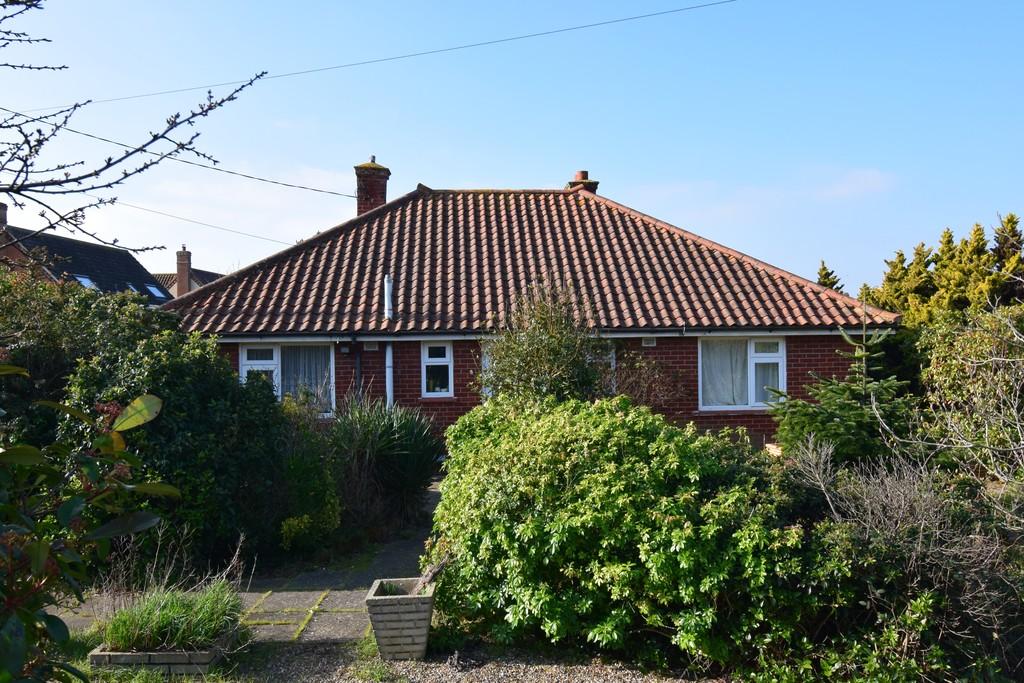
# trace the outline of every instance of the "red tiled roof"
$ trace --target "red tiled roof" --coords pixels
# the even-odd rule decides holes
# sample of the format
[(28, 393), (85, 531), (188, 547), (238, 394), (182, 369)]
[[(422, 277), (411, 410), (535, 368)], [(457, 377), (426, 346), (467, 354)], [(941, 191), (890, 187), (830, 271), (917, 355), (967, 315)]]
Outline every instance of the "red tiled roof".
[[(598, 327), (603, 330), (714, 329), (822, 329), (859, 326), (865, 313), (870, 326), (893, 326), (899, 316), (878, 309), (643, 214), (585, 190), (433, 190), (421, 185), (417, 190), (187, 294), (165, 305), (181, 313), (186, 328), (224, 335), (265, 334), (469, 333), (488, 329), (494, 316), (503, 316), (517, 292), (549, 272), (569, 281), (591, 302)], [(383, 282), (387, 273), (394, 279), (393, 320), (384, 319)]]

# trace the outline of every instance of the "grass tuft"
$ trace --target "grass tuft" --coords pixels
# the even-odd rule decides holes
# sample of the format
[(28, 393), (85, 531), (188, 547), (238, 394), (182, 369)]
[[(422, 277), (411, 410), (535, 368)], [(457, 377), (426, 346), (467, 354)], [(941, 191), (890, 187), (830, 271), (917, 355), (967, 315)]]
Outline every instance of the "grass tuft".
[(104, 633), (104, 642), (112, 651), (168, 650), (173, 649), (187, 650), (207, 648), (215, 644), (225, 635), (239, 627), (242, 610), (241, 598), (227, 581), (218, 580), (198, 591), (160, 590), (147, 594), (137, 603), (116, 613), (107, 624)]

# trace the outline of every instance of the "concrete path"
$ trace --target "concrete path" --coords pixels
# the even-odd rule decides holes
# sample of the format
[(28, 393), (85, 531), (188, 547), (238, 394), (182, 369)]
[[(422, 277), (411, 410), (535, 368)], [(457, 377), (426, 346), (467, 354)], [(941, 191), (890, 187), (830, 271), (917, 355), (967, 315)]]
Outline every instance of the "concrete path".
[[(429, 517), (425, 517), (425, 525), (407, 531), (402, 538), (376, 546), (370, 552), (351, 558), (334, 568), (317, 569), (282, 578), (255, 578), (242, 594), (245, 610), (243, 621), (252, 627), (257, 642), (296, 642), (303, 643), (356, 641), (363, 636), (369, 624), (363, 599), (376, 578), (399, 578), (419, 575), (419, 559), (430, 531)], [(73, 613), (62, 615), (71, 629), (84, 629), (97, 619), (97, 601), (93, 597)], [(427, 509), (431, 514), (440, 496), (436, 481), (428, 492)]]

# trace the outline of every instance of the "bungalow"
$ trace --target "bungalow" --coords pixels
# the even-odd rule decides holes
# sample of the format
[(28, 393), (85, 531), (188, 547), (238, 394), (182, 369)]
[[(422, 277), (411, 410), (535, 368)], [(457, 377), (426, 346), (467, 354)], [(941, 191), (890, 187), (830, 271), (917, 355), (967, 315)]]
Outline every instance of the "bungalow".
[(166, 303), (182, 316), (184, 328), (216, 334), (243, 379), (254, 372), (266, 375), (281, 395), (312, 388), (329, 414), (337, 397), (356, 384), (392, 402), (423, 409), (443, 428), (481, 401), (474, 383), (491, 321), (507, 312), (515, 295), (543, 273), (557, 273), (590, 300), (599, 333), (618, 346), (648, 355), (673, 372), (682, 386), (661, 408), (672, 418), (710, 428), (745, 425), (754, 435), (770, 436), (774, 425), (767, 411), (771, 386), (803, 397), (814, 375), (841, 375), (848, 367), (838, 329), (887, 328), (896, 325), (898, 317), (598, 195), (598, 183), (581, 170), (564, 189), (510, 190), (438, 190), (423, 186), (387, 203), (388, 169), (372, 161), (357, 166), (357, 217)]

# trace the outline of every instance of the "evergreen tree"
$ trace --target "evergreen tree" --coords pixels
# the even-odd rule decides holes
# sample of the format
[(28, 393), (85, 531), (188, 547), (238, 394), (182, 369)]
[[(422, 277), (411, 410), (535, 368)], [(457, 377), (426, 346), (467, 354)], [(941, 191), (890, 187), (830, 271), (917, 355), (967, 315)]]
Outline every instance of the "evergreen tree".
[(992, 250), (996, 263), (996, 267), (1002, 272), (1006, 274), (1007, 280), (999, 297), (1000, 303), (1011, 303), (1024, 300), (1024, 268), (1022, 250), (1024, 246), (1024, 236), (1020, 230), (1018, 217), (1014, 213), (1009, 213), (1004, 217), (1000, 216), (1000, 224), (995, 231)]
[(832, 269), (828, 268), (824, 260), (821, 260), (817, 275), (817, 284), (818, 284), (842, 293), (844, 290), (840, 279)]

